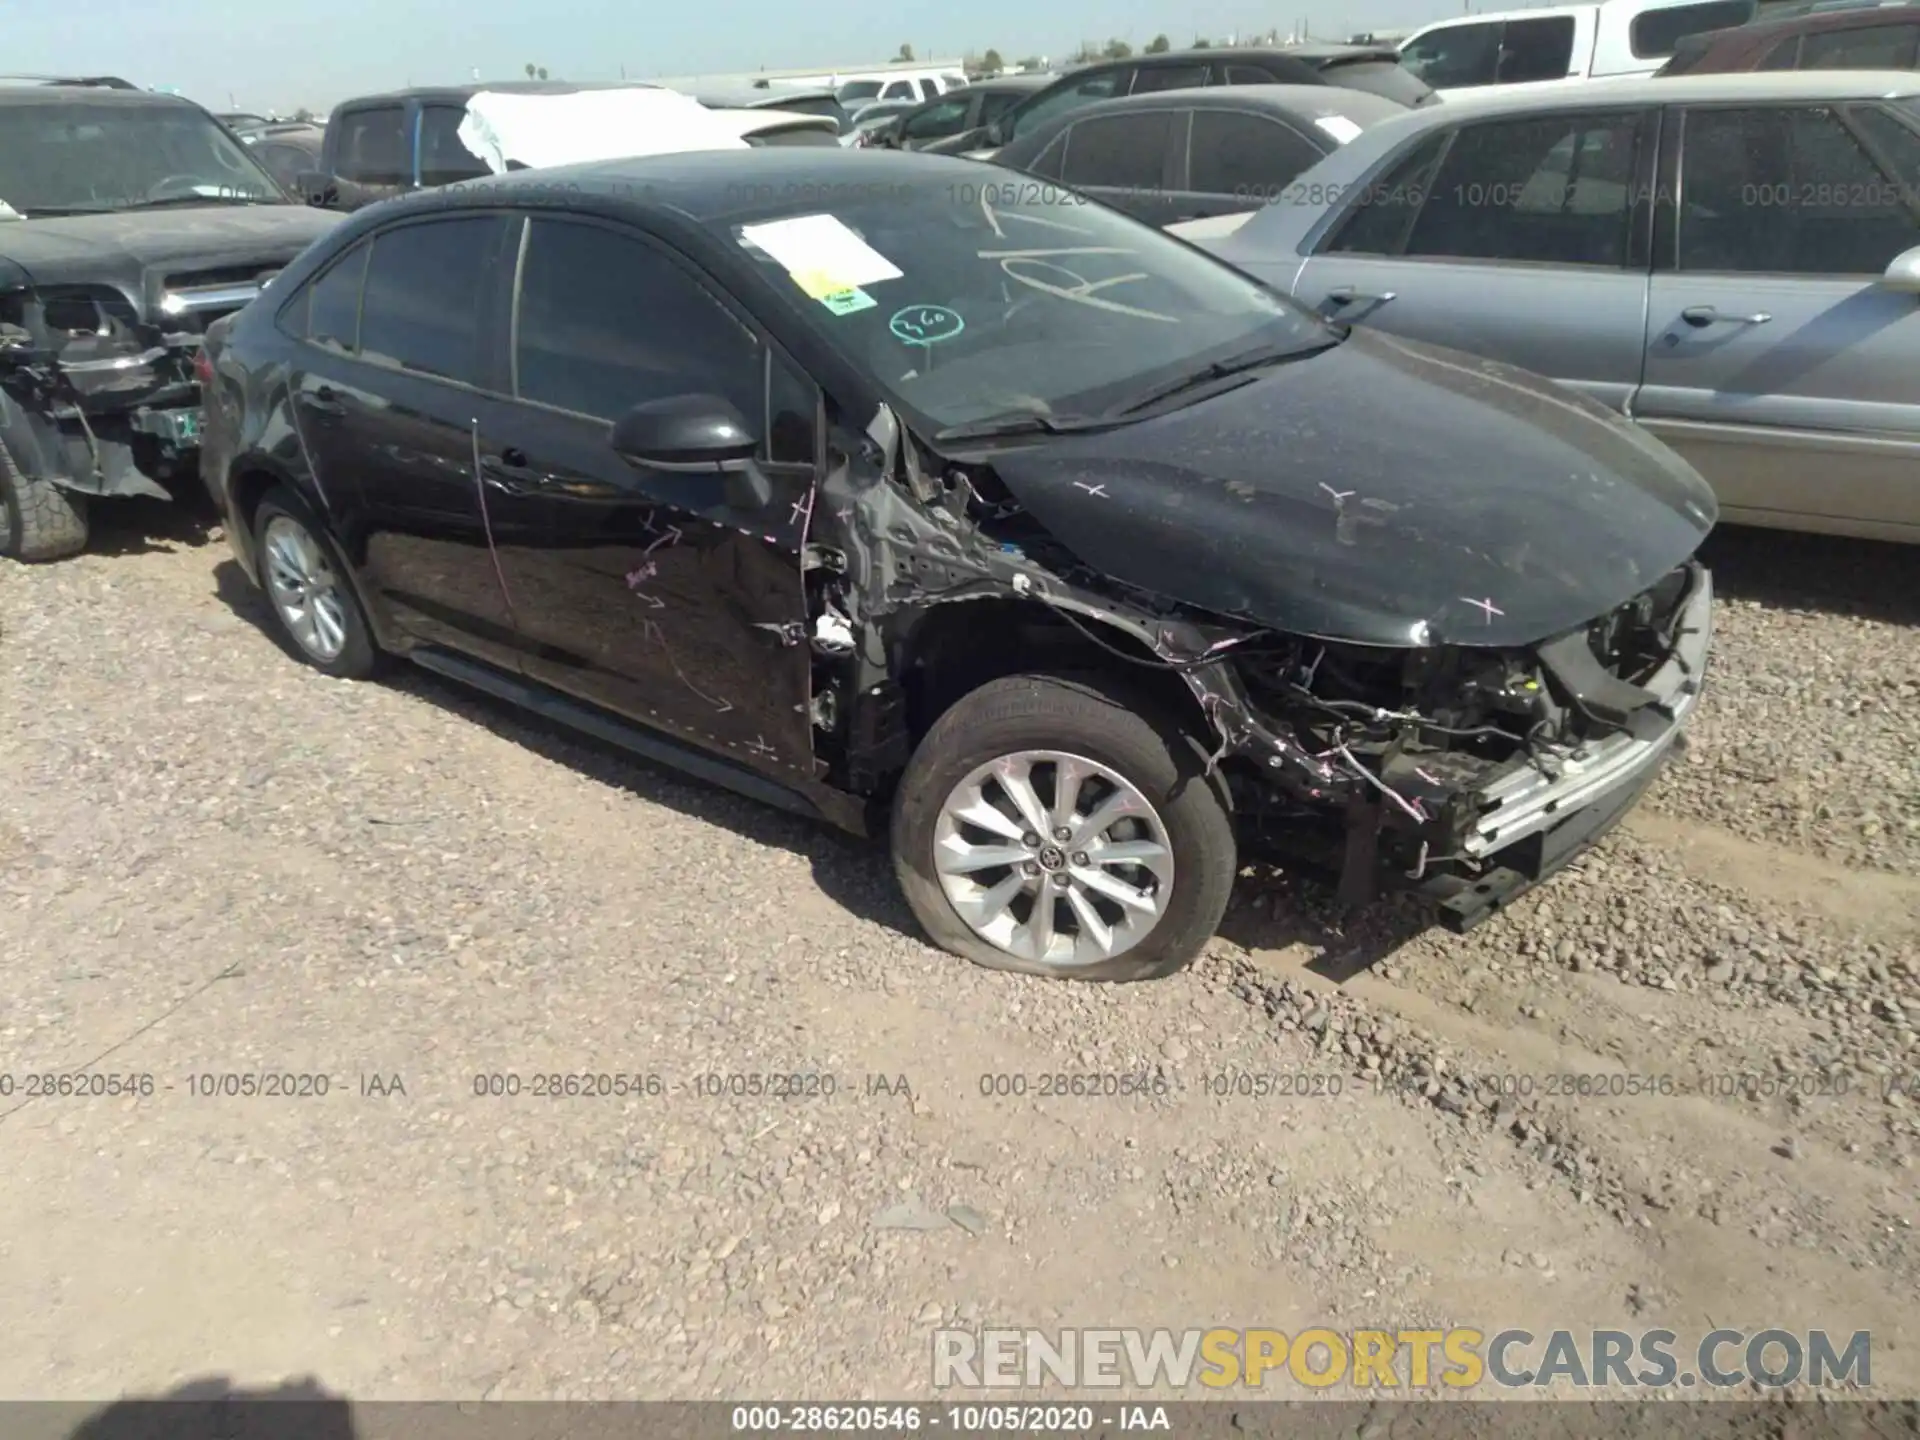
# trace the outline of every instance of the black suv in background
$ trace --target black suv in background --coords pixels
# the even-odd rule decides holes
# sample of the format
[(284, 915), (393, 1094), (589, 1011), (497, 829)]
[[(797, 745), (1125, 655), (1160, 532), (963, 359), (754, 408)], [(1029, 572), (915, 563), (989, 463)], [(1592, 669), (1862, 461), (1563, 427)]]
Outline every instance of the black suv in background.
[(1077, 107), (1097, 101), (1156, 91), (1216, 85), (1328, 85), (1361, 89), (1411, 107), (1436, 100), (1433, 90), (1399, 64), (1398, 52), (1390, 46), (1304, 44), (1290, 47), (1213, 49), (1175, 51), (1092, 64), (1074, 70), (1019, 103), (991, 123), (923, 147), (933, 153), (958, 154), (993, 149)]
[(55, 560), (85, 547), (89, 498), (131, 495), (166, 497), (196, 476), (200, 415), (194, 368), (205, 323), (240, 308), (335, 219), (296, 203), (231, 132), (193, 102), (101, 78), (0, 85), (0, 354), (0, 554), (22, 560)]

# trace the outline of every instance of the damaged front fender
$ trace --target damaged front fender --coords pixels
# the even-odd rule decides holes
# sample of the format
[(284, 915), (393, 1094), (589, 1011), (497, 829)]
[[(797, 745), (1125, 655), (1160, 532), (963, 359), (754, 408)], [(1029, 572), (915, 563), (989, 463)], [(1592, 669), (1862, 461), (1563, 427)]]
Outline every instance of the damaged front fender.
[[(1537, 644), (1388, 646), (1325, 639), (1195, 608), (1088, 565), (997, 479), (992, 454), (974, 462), (947, 458), (922, 445), (884, 404), (863, 433), (837, 432), (809, 524), (806, 562), (819, 750), (833, 779), (858, 793), (879, 794), (906, 763), (913, 727), (899, 682), (924, 660), (928, 633), (987, 654), (969, 683), (1044, 664), (1031, 636), (1044, 631), (1180, 687), (1204, 722), (1208, 771), (1224, 774), (1243, 830), (1339, 872), (1344, 898), (1359, 903), (1388, 885), (1443, 881), (1479, 894), (1520, 843), (1544, 836), (1567, 813), (1643, 779), (1663, 758), (1700, 689), (1712, 593), (1703, 568), (1689, 562), (1627, 604)], [(986, 627), (933, 623), (979, 606)]]

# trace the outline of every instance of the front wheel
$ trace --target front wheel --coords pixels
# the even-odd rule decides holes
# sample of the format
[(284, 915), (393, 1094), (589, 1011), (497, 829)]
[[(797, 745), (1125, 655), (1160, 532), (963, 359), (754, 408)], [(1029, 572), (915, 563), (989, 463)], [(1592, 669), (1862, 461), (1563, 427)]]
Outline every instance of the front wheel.
[(62, 488), (45, 477), (21, 471), (4, 440), (0, 440), (0, 554), (25, 562), (43, 562), (66, 558), (84, 551), (88, 540), (88, 517), (85, 496)]
[(1051, 977), (1118, 982), (1160, 978), (1184, 968), (1199, 954), (1224, 914), (1237, 869), (1236, 842), (1223, 791), (1205, 773), (1197, 746), (1178, 727), (1132, 704), (1099, 682), (1027, 674), (992, 682), (960, 700), (937, 721), (911, 758), (895, 798), (891, 836), (896, 874), (916, 917), (936, 944), (983, 966)]

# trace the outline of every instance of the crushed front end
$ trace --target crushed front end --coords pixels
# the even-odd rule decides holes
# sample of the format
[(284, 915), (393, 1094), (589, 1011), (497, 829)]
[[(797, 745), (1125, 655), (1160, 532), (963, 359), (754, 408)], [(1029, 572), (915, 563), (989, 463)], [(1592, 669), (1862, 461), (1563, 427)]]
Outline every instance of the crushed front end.
[(1386, 890), (1415, 888), (1438, 899), (1449, 928), (1466, 929), (1563, 865), (1628, 811), (1678, 744), (1700, 696), (1712, 637), (1711, 575), (1698, 561), (1688, 561), (1649, 589), (1584, 626), (1532, 646), (1496, 651), (1449, 645), (1401, 651), (1305, 640), (1249, 648), (1232, 662), (1238, 694), (1222, 695), (1215, 708), (1244, 716), (1230, 753), (1239, 777), (1235, 792), (1257, 837), (1305, 858), (1338, 856), (1342, 898), (1358, 904)]
[(866, 437), (843, 436), (842, 464), (827, 480), (814, 507), (806, 556), (810, 620), (791, 637), (815, 649), (815, 723), (823, 777), (855, 794), (881, 795), (907, 758), (910, 697), (938, 620), (986, 665), (1114, 667), (1186, 713), (1207, 749), (1206, 770), (1225, 779), (1245, 851), (1326, 875), (1352, 905), (1413, 888), (1441, 902), (1443, 923), (1464, 930), (1560, 867), (1630, 809), (1678, 743), (1701, 694), (1711, 640), (1713, 595), (1709, 571), (1692, 558), (1589, 621), (1532, 643), (1487, 647), (1435, 638), (1426, 624), (1409, 622), (1398, 646), (1327, 638), (1187, 604), (1089, 565), (999, 480), (992, 458), (955, 463), (921, 447), (884, 408)]

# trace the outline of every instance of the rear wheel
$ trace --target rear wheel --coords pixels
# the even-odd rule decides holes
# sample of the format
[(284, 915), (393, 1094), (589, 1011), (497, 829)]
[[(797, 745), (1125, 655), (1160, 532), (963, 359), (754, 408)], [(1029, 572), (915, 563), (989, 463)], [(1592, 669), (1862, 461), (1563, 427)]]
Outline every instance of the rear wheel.
[(1223, 792), (1204, 772), (1198, 748), (1182, 730), (1099, 681), (1028, 675), (994, 681), (962, 699), (940, 718), (915, 752), (896, 794), (892, 831), (895, 871), (917, 919), (942, 947), (984, 966), (1052, 977), (1122, 982), (1175, 974), (1199, 954), (1224, 912), (1238, 865), (1235, 839)]
[(63, 559), (85, 550), (89, 534), (85, 496), (61, 488), (43, 477), (22, 473), (4, 441), (0, 441), (0, 554), (28, 563)]
[(367, 621), (335, 550), (326, 540), (324, 528), (298, 499), (284, 489), (274, 489), (262, 500), (254, 520), (256, 550), (263, 586), (280, 629), (303, 659), (322, 672), (342, 678), (365, 678), (375, 670), (378, 657)]

